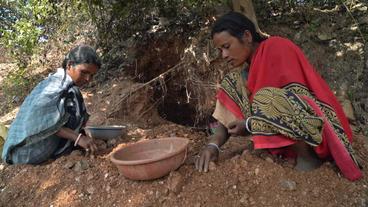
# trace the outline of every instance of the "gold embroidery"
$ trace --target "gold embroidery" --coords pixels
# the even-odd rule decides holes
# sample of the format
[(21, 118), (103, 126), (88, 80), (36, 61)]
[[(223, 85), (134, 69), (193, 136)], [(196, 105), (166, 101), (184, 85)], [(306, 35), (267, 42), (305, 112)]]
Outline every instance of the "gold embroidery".
[[(251, 121), (252, 133), (261, 135), (280, 134), (296, 140), (303, 140), (307, 143), (313, 146), (319, 145), (322, 141), (322, 130), (323, 120), (313, 113), (309, 113), (312, 111), (308, 105), (294, 93), (282, 89), (267, 87), (269, 88), (264, 88), (258, 91), (254, 97), (252, 108), (253, 115)], [(269, 131), (264, 131), (265, 129), (269, 129)]]
[(234, 71), (229, 73), (224, 77), (224, 78), (221, 84), (221, 87), (227, 94), (240, 108), (244, 117), (249, 117), (251, 114), (250, 109), (250, 105), (247, 92), (245, 80), (243, 78), (241, 74), (241, 71)]

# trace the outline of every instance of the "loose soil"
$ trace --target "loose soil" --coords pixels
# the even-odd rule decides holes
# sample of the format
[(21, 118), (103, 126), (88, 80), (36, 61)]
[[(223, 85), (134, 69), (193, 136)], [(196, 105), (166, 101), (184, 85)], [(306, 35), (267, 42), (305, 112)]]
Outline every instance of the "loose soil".
[[(131, 127), (127, 135), (113, 142), (109, 142), (99, 154), (94, 157), (84, 156), (82, 152), (77, 150), (69, 155), (39, 166), (22, 165), (14, 166), (1, 165), (0, 206), (276, 206), (367, 206), (368, 184), (367, 174), (368, 163), (366, 159), (362, 161), (363, 170), (365, 177), (359, 181), (351, 182), (341, 176), (335, 166), (327, 162), (318, 169), (310, 172), (299, 172), (294, 170), (285, 162), (273, 159), (265, 153), (249, 150), (249, 139), (242, 137), (234, 137), (223, 146), (220, 159), (216, 164), (212, 163), (209, 172), (201, 173), (195, 170), (193, 164), (194, 155), (199, 151), (206, 139), (205, 133), (174, 124), (166, 124), (147, 130)], [(112, 150), (143, 139), (152, 139), (172, 136), (185, 137), (190, 140), (187, 162), (177, 170), (162, 178), (151, 181), (132, 181), (123, 177), (109, 159), (109, 155)], [(354, 146), (360, 157), (364, 156), (368, 153), (367, 144), (362, 136), (356, 136)]]

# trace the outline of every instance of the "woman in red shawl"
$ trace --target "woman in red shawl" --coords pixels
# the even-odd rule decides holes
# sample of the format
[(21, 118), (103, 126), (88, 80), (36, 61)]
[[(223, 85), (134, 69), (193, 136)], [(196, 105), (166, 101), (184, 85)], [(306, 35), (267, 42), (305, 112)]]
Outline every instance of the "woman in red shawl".
[(207, 146), (202, 150), (195, 164), (199, 171), (207, 171), (210, 160), (218, 159), (219, 147), (224, 144), (231, 135), (252, 135), (252, 139), (255, 149), (267, 149), (273, 154), (284, 156), (296, 156), (296, 170), (309, 170), (317, 167), (321, 160), (333, 159), (345, 177), (351, 180), (357, 180), (362, 176), (351, 145), (352, 139), (352, 133), (347, 119), (336, 98), (326, 83), (314, 69), (297, 45), (286, 39), (279, 37), (262, 38), (255, 30), (254, 24), (247, 18), (240, 13), (230, 12), (216, 21), (212, 31), (212, 37), (215, 45), (220, 51), (224, 59), (234, 68), (245, 65), (249, 65), (249, 67), (239, 71), (233, 71), (226, 75), (217, 94), (216, 108), (213, 115), (219, 123)]

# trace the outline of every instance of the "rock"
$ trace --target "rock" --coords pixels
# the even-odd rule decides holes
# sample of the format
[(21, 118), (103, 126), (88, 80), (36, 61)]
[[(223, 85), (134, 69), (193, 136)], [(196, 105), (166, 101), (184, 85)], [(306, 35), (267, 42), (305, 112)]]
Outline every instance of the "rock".
[(312, 191), (312, 195), (315, 197), (319, 197), (320, 193), (320, 192), (319, 188), (314, 188)]
[(256, 204), (255, 200), (251, 197), (250, 196), (249, 201), (251, 205), (255, 205)]
[(111, 189), (111, 188), (108, 184), (108, 186), (106, 186), (106, 190), (108, 193)]
[(297, 42), (301, 40), (302, 31), (297, 32), (294, 36), (294, 40)]
[(109, 139), (107, 142), (107, 147), (109, 148), (114, 146), (117, 142), (117, 140), (115, 139)]
[(88, 174), (87, 181), (91, 181), (94, 177), (93, 173), (92, 175), (91, 173), (89, 176)]
[(242, 159), (240, 162), (240, 166), (244, 167), (248, 165), (248, 162), (246, 160)]
[(345, 113), (345, 114), (349, 120), (355, 121), (356, 119), (354, 113), (354, 111), (351, 101), (347, 99), (345, 99), (342, 103), (343, 110)]
[(296, 190), (296, 182), (291, 180), (282, 180), (281, 179), (280, 184), (282, 188), (287, 190), (292, 191)]
[(104, 140), (100, 140), (97, 144), (99, 150), (104, 150), (108, 148), (107, 145), (107, 144)]
[(161, 197), (161, 193), (158, 191), (156, 191), (155, 194), (155, 198), (158, 199)]
[(209, 164), (209, 170), (212, 171), (216, 170), (217, 167), (215, 163), (211, 161)]
[(85, 160), (81, 160), (76, 163), (75, 164), (73, 168), (74, 171), (79, 172), (83, 171), (89, 168), (89, 165), (87, 161)]
[(87, 186), (87, 191), (89, 194), (93, 194), (95, 192), (95, 188), (93, 186), (89, 186), (88, 188)]
[(245, 193), (241, 198), (240, 201), (240, 203), (247, 205), (249, 203), (248, 198), (249, 200), (249, 195)]
[(239, 155), (235, 155), (235, 156), (231, 158), (231, 161), (234, 163), (238, 161), (236, 160), (239, 160), (241, 156)]
[(167, 196), (168, 194), (169, 196), (169, 189), (164, 189), (163, 195)]
[(75, 163), (71, 161), (67, 161), (64, 165), (63, 167), (66, 169), (72, 169), (74, 167)]
[(274, 162), (272, 158), (268, 157), (266, 157), (265, 160), (270, 163), (273, 163)]
[(75, 177), (75, 181), (78, 182), (80, 182), (80, 176), (76, 176), (78, 177)]
[(255, 171), (255, 172), (256, 177), (259, 173), (259, 168), (256, 168)]
[(4, 170), (5, 169), (5, 165), (4, 164), (0, 164), (0, 171)]
[(179, 173), (174, 171), (170, 173), (167, 184), (168, 189), (173, 192), (177, 194), (180, 193), (184, 184), (184, 177)]
[(82, 152), (79, 150), (73, 150), (70, 155), (71, 156), (72, 156), (75, 157), (73, 156), (79, 157), (77, 156), (82, 156)]
[(322, 41), (326, 41), (330, 40), (334, 38), (332, 34), (333, 33), (318, 33), (317, 35), (318, 39)]
[(362, 12), (366, 12), (368, 8), (367, 6), (361, 6), (363, 7), (359, 7), (358, 10)]

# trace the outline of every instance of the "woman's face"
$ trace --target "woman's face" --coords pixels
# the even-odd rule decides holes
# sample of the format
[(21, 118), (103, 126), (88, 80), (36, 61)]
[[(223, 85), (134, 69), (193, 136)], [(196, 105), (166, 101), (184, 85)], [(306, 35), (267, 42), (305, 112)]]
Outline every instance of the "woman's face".
[(72, 78), (73, 81), (76, 86), (82, 86), (88, 83), (92, 80), (94, 74), (96, 74), (97, 70), (98, 67), (94, 64), (80, 64), (76, 65), (73, 65), (75, 66), (70, 65), (67, 67), (67, 71), (68, 75)]
[(219, 49), (222, 55), (222, 58), (226, 60), (227, 63), (234, 67), (242, 66), (245, 62), (250, 62), (250, 60), (252, 53), (252, 37), (248, 31), (245, 32), (242, 39), (242, 43), (237, 37), (232, 36), (229, 32), (225, 31), (221, 31), (223, 32), (216, 33), (214, 34), (213, 39), (213, 40), (215, 47)]

